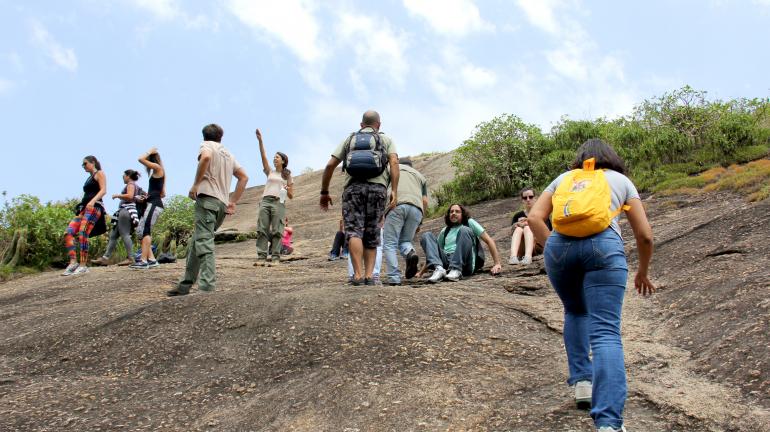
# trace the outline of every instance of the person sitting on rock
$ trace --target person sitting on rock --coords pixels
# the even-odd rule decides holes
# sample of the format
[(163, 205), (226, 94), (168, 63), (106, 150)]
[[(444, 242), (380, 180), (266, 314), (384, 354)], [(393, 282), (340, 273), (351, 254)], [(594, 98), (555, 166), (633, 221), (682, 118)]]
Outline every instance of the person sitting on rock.
[(501, 272), (501, 262), (495, 242), (478, 222), (471, 218), (469, 213), (461, 204), (453, 204), (448, 209), (444, 219), (446, 225), (439, 233), (437, 238), (432, 232), (425, 232), (421, 237), (420, 243), (426, 256), (426, 264), (420, 272), (420, 276), (427, 270), (433, 269), (433, 273), (427, 281), (437, 283), (445, 278), (451, 281), (458, 281), (464, 276), (470, 276), (483, 267), (484, 261), (484, 253), (479, 241), (486, 243), (494, 261), (490, 274), (497, 275)]
[(292, 239), (293, 235), (293, 227), (290, 226), (288, 222), (288, 218), (284, 218), (284, 230), (281, 242), (281, 255), (290, 255), (293, 251), (293, 243)]
[[(509, 264), (513, 265), (520, 264), (527, 265), (531, 263), (533, 254), (538, 255), (543, 254), (543, 249), (542, 245), (536, 243), (532, 232), (527, 221), (529, 213), (537, 198), (534, 189), (528, 187), (521, 190), (520, 195), (523, 204), (523, 208), (512, 216), (511, 227), (511, 246)], [(551, 231), (550, 219), (545, 222)]]

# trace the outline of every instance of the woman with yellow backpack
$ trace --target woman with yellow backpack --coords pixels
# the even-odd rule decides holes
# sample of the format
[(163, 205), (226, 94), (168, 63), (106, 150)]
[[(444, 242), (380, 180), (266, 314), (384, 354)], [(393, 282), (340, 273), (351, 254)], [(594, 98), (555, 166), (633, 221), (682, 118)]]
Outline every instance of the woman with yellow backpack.
[[(625, 431), (622, 415), (627, 394), (626, 376), (620, 331), (622, 307), (628, 272), (620, 228), (618, 224), (619, 214), (625, 210), (636, 240), (639, 262), (634, 284), (639, 294), (645, 296), (653, 293), (656, 289), (647, 276), (653, 249), (652, 231), (636, 188), (626, 176), (624, 162), (610, 146), (598, 139), (590, 139), (580, 146), (571, 170), (560, 175), (547, 187), (530, 212), (528, 221), (538, 243), (545, 244), (545, 267), (550, 280), (561, 300), (565, 311), (563, 336), (567, 355), (569, 374), (568, 384), (575, 387), (575, 397), (578, 407), (591, 406), (590, 414), (598, 431)], [(548, 231), (545, 221), (551, 217), (554, 232)]]

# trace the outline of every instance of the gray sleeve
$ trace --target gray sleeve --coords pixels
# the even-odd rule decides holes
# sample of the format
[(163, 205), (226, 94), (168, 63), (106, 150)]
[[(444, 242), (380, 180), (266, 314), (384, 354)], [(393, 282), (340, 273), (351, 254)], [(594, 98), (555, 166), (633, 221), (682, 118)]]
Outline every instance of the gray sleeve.
[(555, 193), (556, 188), (558, 187), (561, 182), (568, 172), (566, 172), (561, 174), (548, 185), (544, 191), (545, 192)]

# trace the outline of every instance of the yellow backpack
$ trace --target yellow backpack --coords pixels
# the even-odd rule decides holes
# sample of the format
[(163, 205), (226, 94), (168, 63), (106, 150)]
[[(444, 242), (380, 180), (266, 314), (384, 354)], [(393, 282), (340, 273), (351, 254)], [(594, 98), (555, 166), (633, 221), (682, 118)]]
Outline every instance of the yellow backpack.
[(552, 224), (555, 231), (568, 236), (577, 237), (586, 237), (604, 231), (610, 224), (613, 218), (621, 212), (630, 210), (630, 206), (623, 205), (615, 211), (610, 211), (611, 201), (611, 191), (603, 169), (595, 170), (595, 158), (583, 161), (583, 168), (570, 171), (556, 189), (552, 197), (553, 210), (552, 215)]

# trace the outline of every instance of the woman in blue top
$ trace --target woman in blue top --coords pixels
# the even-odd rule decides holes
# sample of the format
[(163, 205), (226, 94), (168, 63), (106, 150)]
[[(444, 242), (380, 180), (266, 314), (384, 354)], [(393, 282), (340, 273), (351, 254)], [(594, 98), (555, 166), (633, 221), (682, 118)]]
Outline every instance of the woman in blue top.
[[(581, 238), (566, 236), (555, 231), (549, 232), (545, 222), (553, 211), (552, 196), (567, 172), (558, 177), (547, 187), (530, 212), (528, 221), (538, 243), (545, 244), (545, 267), (550, 280), (563, 304), (565, 313), (563, 334), (569, 369), (568, 384), (575, 386), (576, 402), (580, 405), (589, 404), (596, 428), (600, 431), (624, 431), (622, 415), (627, 394), (625, 369), (620, 331), (622, 306), (628, 273), (625, 254), (617, 217), (613, 219), (610, 226), (600, 233)], [(645, 296), (653, 293), (656, 289), (647, 276), (653, 249), (652, 232), (638, 193), (632, 182), (624, 175), (625, 167), (622, 160), (610, 146), (597, 138), (585, 142), (578, 150), (572, 169), (581, 168), (585, 160), (595, 158), (595, 169), (603, 169), (611, 191), (611, 211), (625, 204), (630, 206), (627, 216), (636, 240), (638, 258), (638, 267), (634, 282), (638, 293)]]

